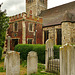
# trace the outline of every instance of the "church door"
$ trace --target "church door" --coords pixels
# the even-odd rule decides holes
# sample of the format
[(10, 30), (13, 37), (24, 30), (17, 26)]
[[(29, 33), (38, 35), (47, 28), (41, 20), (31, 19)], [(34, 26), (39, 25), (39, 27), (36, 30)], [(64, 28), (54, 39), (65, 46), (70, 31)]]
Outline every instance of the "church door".
[(12, 39), (12, 48), (14, 51), (14, 47), (18, 44), (18, 39)]

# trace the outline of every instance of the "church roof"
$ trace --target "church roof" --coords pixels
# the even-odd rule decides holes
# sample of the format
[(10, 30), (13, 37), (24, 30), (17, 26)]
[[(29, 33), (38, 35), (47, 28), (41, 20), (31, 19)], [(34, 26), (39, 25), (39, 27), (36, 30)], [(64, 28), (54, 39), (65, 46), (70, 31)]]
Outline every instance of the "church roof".
[(43, 24), (44, 26), (53, 25), (59, 24), (64, 21), (75, 21), (75, 1), (62, 5), (52, 8), (42, 11), (40, 15), (39, 16), (43, 17)]

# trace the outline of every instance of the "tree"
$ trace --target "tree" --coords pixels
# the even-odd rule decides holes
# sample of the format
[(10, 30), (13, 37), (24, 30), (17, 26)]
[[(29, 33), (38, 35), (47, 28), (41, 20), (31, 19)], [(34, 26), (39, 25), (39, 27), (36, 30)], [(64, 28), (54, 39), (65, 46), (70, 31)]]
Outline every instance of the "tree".
[[(8, 26), (9, 19), (6, 15), (5, 11), (2, 12), (0, 9), (0, 46), (2, 46), (3, 48), (5, 37), (6, 29), (7, 29), (9, 25)], [(0, 6), (1, 8), (1, 4)]]

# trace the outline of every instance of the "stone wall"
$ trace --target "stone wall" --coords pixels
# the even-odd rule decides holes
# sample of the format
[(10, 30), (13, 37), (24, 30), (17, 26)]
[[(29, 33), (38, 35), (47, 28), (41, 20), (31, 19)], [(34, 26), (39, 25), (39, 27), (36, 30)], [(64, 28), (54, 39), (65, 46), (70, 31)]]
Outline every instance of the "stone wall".
[(48, 29), (49, 33), (49, 37), (47, 37), (53, 40), (53, 44), (57, 44), (57, 29), (61, 29), (61, 25), (55, 25), (55, 26), (43, 27), (43, 40), (42, 38), (43, 42), (44, 45), (44, 31), (47, 31)]
[(66, 44), (67, 43), (75, 44), (75, 23), (67, 22), (63, 22), (62, 25), (62, 45)]
[(71, 41), (72, 39), (72, 44), (75, 44), (75, 23), (72, 23), (73, 27), (72, 25), (72, 38)]

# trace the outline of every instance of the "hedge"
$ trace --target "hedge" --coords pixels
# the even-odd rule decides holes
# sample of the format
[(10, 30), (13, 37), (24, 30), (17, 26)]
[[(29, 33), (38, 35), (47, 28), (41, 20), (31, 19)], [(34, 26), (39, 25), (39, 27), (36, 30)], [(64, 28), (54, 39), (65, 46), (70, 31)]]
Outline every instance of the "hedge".
[(0, 47), (0, 59), (1, 61), (2, 53), (2, 47)]
[(19, 44), (17, 45), (16, 45), (14, 50), (20, 52), (20, 58), (23, 60), (27, 60), (27, 58), (28, 52), (33, 51), (37, 52), (38, 58), (38, 62), (41, 63), (45, 63), (45, 45), (37, 44)]
[[(38, 55), (38, 59), (39, 63), (45, 63), (45, 45), (37, 44), (19, 44), (17, 45), (16, 45), (14, 50), (20, 52), (20, 58), (23, 60), (27, 60), (27, 56), (28, 52), (32, 51), (36, 51)], [(58, 59), (59, 57), (59, 47), (62, 45), (54, 45), (54, 58)]]
[(59, 51), (60, 53), (59, 48), (62, 46), (60, 45), (54, 45), (54, 59), (59, 59)]

